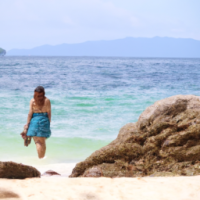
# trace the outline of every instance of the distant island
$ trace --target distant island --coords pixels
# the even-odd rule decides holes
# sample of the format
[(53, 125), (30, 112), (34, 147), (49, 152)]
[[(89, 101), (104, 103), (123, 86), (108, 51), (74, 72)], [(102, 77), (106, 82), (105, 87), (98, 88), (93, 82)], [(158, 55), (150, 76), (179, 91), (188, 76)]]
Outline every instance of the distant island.
[(118, 57), (167, 57), (190, 58), (200, 58), (200, 41), (192, 39), (184, 38), (157, 37), (149, 38), (140, 38), (126, 37), (128, 38), (106, 41), (90, 41), (82, 43), (74, 44), (62, 44), (53, 46), (51, 45), (45, 45), (37, 47), (30, 49), (13, 49), (8, 51), (7, 55), (14, 56), (95, 56)]
[(0, 56), (2, 56), (6, 55), (6, 50), (5, 50), (1, 48), (0, 49)]

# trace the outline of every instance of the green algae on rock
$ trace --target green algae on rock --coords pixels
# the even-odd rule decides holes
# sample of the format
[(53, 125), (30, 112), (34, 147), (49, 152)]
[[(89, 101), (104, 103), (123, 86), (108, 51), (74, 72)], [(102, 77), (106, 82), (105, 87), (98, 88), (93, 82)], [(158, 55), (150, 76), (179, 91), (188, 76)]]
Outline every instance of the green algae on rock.
[(121, 128), (116, 139), (106, 146), (96, 151), (84, 161), (77, 164), (69, 177), (132, 177), (155, 176), (178, 176), (183, 175), (188, 176), (200, 174), (200, 99), (198, 96), (190, 95), (177, 95), (156, 102), (145, 110), (140, 116), (136, 123), (130, 123)]

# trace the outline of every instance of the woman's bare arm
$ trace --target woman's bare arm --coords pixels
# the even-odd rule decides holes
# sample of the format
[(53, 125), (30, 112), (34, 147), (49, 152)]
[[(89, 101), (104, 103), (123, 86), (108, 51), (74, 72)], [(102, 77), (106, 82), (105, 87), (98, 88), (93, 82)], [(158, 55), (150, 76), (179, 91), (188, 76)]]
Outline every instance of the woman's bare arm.
[(51, 103), (49, 99), (48, 100), (48, 113), (47, 111), (49, 120), (51, 123)]
[(28, 127), (31, 120), (33, 113), (32, 106), (33, 102), (33, 98), (30, 102), (30, 104), (29, 108), (30, 106), (28, 115), (27, 120), (27, 124), (26, 124)]

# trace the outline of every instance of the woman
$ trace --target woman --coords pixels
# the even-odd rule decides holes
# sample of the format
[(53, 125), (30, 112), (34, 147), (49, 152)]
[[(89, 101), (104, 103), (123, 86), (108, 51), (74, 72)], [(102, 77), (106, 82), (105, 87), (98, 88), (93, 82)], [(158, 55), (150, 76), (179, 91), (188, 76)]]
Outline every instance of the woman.
[(45, 96), (45, 91), (43, 87), (42, 86), (38, 86), (34, 91), (34, 97), (30, 102), (30, 109), (27, 120), (27, 124), (24, 127), (24, 133), (28, 133), (25, 135), (30, 136), (27, 138), (33, 137), (35, 143), (39, 158), (43, 158), (45, 156), (46, 148), (46, 144), (45, 142), (46, 138), (50, 137), (51, 133), (50, 127), (51, 117), (51, 105), (50, 100), (46, 97)]

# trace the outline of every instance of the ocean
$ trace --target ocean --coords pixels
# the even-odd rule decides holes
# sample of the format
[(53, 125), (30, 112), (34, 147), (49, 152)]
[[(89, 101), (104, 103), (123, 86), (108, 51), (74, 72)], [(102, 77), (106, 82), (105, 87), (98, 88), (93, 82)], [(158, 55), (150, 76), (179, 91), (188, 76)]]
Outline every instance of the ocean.
[(51, 137), (47, 141), (47, 150), (46, 157), (42, 164), (70, 163), (76, 163), (84, 160), (92, 153), (96, 150), (106, 145), (116, 138), (121, 127), (128, 123), (137, 121), (140, 115), (145, 109), (156, 101), (175, 95), (181, 94), (185, 95), (190, 94), (200, 96), (200, 59), (168, 58), (147, 58), (93, 57), (8, 57), (0, 57), (0, 161), (13, 161), (25, 164), (40, 164), (37, 154), (34, 142), (28, 147), (24, 147), (22, 139), (20, 135), (26, 122), (29, 109), (29, 103), (33, 95), (33, 91), (38, 85), (42, 85), (46, 91), (46, 96), (50, 99), (52, 107)]

